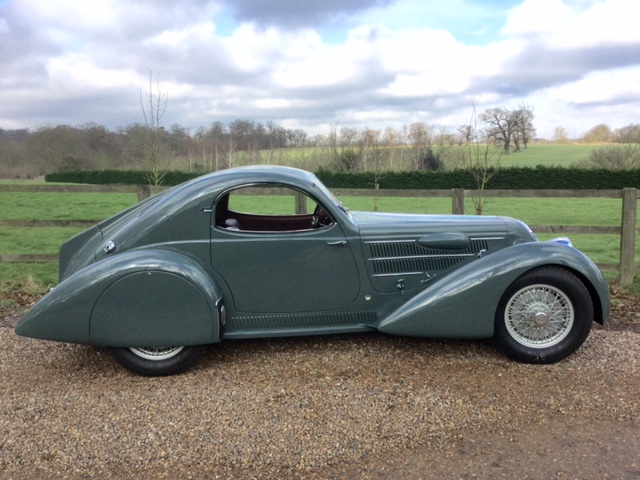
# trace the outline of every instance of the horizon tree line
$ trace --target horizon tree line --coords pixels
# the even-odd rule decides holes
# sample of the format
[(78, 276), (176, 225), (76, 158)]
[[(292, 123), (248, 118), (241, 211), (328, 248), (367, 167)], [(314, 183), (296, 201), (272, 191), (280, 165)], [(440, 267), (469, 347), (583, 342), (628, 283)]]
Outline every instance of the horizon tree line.
[[(67, 125), (47, 126), (36, 129), (0, 130), (0, 178), (25, 178), (63, 170), (144, 168), (150, 129), (154, 130), (161, 168), (179, 168), (194, 171), (213, 171), (241, 164), (270, 163), (294, 163), (311, 169), (321, 167), (358, 171), (393, 169), (410, 169), (423, 170), (463, 166), (465, 149), (455, 147), (467, 145), (471, 138), (478, 138), (501, 149), (503, 154), (516, 153), (527, 146), (535, 137), (533, 107), (521, 106), (515, 109), (500, 107), (485, 110), (478, 117), (483, 124), (480, 128), (472, 125), (463, 125), (455, 133), (420, 122), (397, 128), (374, 129), (331, 126), (330, 134), (313, 136), (300, 129), (288, 129), (269, 121), (264, 123), (239, 118), (227, 124), (215, 121), (192, 132), (178, 124), (165, 128), (157, 122), (153, 125), (137, 123), (111, 130), (97, 123), (88, 123), (74, 127)], [(584, 141), (616, 143), (640, 143), (640, 125), (631, 124), (614, 131), (605, 125), (598, 125), (585, 134)], [(558, 127), (552, 140), (560, 143), (566, 140), (562, 127)], [(296, 156), (295, 162), (290, 161), (292, 154)]]

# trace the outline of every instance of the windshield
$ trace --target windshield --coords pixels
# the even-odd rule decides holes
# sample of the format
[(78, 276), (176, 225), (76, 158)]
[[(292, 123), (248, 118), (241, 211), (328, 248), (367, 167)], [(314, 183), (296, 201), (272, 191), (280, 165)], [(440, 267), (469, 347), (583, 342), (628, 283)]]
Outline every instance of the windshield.
[(351, 213), (348, 208), (344, 206), (342, 202), (338, 200), (338, 198), (316, 177), (314, 177), (314, 183), (317, 188), (328, 197), (331, 201), (339, 210), (343, 212), (345, 216), (351, 223), (355, 224), (355, 220), (353, 218)]

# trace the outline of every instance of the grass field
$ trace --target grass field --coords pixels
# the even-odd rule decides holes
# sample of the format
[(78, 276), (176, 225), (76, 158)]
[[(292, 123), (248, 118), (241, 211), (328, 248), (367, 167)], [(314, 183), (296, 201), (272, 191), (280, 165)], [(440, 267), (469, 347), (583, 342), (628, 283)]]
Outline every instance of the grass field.
[[(600, 147), (603, 145), (581, 144), (561, 144), (531, 143), (528, 148), (516, 153), (500, 156), (496, 154), (493, 159), (492, 164), (500, 158), (499, 165), (506, 167), (534, 167), (538, 165), (551, 166), (570, 166), (582, 163), (588, 160), (592, 150)], [(310, 147), (308, 148), (294, 148), (282, 149), (271, 152), (264, 151), (258, 152), (235, 152), (233, 159), (234, 166), (261, 163), (267, 163), (285, 165), (315, 171), (321, 166), (331, 169), (331, 155), (325, 147)], [(407, 147), (402, 161), (396, 159), (392, 165), (388, 164), (381, 165), (381, 169), (394, 170), (399, 170), (412, 168), (412, 161), (409, 147)], [(462, 154), (468, 154), (468, 146), (455, 146), (446, 148), (460, 149)], [(399, 149), (401, 147), (382, 147)], [(454, 159), (458, 155), (451, 155)], [(449, 169), (453, 166), (448, 164)]]
[(501, 157), (500, 165), (507, 167), (511, 166), (528, 167), (535, 167), (536, 165), (553, 166), (571, 166), (588, 160), (593, 149), (600, 147), (600, 145), (578, 144), (530, 144), (528, 149), (510, 155)]
[[(135, 203), (135, 194), (47, 193), (0, 193), (0, 220), (102, 220)], [(520, 219), (531, 225), (573, 225), (616, 226), (620, 224), (621, 201), (613, 199), (489, 199), (484, 212), (489, 215), (504, 215)], [(77, 228), (0, 228), (0, 254), (56, 254), (64, 241), (81, 230)], [(528, 149), (500, 158), (501, 166), (523, 166), (550, 165), (568, 166), (586, 161), (596, 145), (574, 144), (561, 145), (549, 144), (531, 144)], [(0, 290), (9, 288), (36, 289), (54, 285), (57, 280), (57, 265), (53, 263), (46, 264), (20, 263), (0, 263)], [(378, 211), (414, 213), (451, 213), (451, 202), (450, 198), (379, 198)], [(617, 263), (619, 256), (619, 238), (615, 235), (572, 235), (573, 244), (599, 263)], [(319, 166), (316, 149), (287, 149), (274, 153), (272, 162), (314, 170)], [(371, 197), (346, 197), (340, 199), (352, 210), (372, 211), (376, 200)], [(467, 200), (465, 207), (467, 213), (474, 212), (471, 201)], [(246, 163), (242, 153), (238, 152), (238, 164)], [(255, 198), (251, 200), (260, 204), (265, 199)], [(554, 235), (540, 235), (541, 239), (548, 239)], [(15, 183), (7, 180), (0, 180), (0, 184)], [(20, 183), (37, 184), (42, 182), (27, 181)], [(290, 202), (289, 198), (281, 202)]]
[[(0, 193), (0, 220), (85, 220), (100, 221), (134, 204), (136, 200), (135, 194), (55, 193), (12, 193)], [(531, 225), (620, 226), (621, 202), (616, 199), (511, 199), (496, 198), (487, 200), (486, 215), (503, 215), (520, 219)], [(81, 228), (61, 227), (46, 227), (40, 228), (26, 227), (14, 228), (0, 227), (0, 254), (56, 254), (64, 241), (82, 230)], [(44, 290), (57, 282), (57, 264), (11, 263), (0, 263), (0, 291), (19, 288)], [(378, 211), (385, 212), (446, 214), (451, 213), (451, 198), (391, 198), (383, 197), (378, 200)], [(615, 235), (571, 235), (574, 245), (598, 263), (617, 263), (619, 259), (619, 237)], [(344, 204), (352, 210), (370, 211), (374, 209), (375, 201), (374, 197), (342, 197)], [(253, 205), (253, 210), (268, 213), (271, 208), (261, 196), (247, 196), (242, 200)], [(293, 197), (268, 198), (283, 205), (292, 205)], [(473, 212), (472, 201), (468, 198), (465, 207), (467, 212)], [(555, 235), (539, 235), (543, 241)], [(639, 254), (635, 260), (640, 261)]]

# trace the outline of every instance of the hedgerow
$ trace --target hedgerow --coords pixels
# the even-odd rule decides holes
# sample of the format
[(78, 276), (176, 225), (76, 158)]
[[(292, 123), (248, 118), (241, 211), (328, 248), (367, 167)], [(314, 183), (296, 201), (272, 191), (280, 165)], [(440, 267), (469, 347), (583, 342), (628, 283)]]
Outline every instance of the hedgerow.
[[(624, 170), (602, 169), (590, 169), (538, 166), (534, 168), (522, 167), (500, 168), (492, 172), (490, 180), (485, 188), (490, 189), (570, 189), (577, 190), (586, 189), (600, 190), (617, 189), (629, 187), (640, 188), (640, 169)], [(473, 175), (469, 170), (460, 169), (443, 171), (401, 171), (375, 172), (337, 172), (321, 168), (316, 174), (323, 183), (331, 188), (347, 188), (368, 189), (373, 188), (376, 181), (381, 189), (449, 189), (453, 188), (476, 189), (477, 185)], [(52, 182), (103, 184), (144, 185), (150, 183), (151, 173), (137, 170), (105, 170), (95, 171), (58, 172), (47, 175), (45, 181)], [(167, 171), (160, 184), (168, 186), (178, 184), (201, 175), (201, 173), (178, 171)]]

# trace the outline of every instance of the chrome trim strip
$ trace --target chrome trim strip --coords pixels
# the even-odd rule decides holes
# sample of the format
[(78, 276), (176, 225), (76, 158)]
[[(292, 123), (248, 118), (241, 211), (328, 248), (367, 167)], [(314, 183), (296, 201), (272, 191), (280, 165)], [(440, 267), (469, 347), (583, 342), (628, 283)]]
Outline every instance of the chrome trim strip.
[(437, 255), (422, 255), (408, 256), (386, 257), (376, 257), (368, 258), (368, 261), (383, 261), (392, 260), (415, 259), (438, 258), (452, 258), (469, 257), (473, 257), (477, 254), (473, 253), (471, 254), (459, 254)]
[[(389, 240), (367, 241), (363, 243), (368, 244), (378, 244), (385, 243), (389, 244), (394, 243), (416, 243), (418, 239), (408, 239), (406, 240)], [(503, 236), (501, 237), (469, 237), (470, 241), (503, 240), (507, 237)], [(429, 235), (428, 233), (423, 235), (424, 237)]]
[(484, 240), (482, 241), (493, 240), (503, 240), (507, 237), (470, 237), (470, 240), (473, 241), (477, 241)]
[(363, 242), (366, 244), (377, 244), (384, 243), (382, 244), (397, 243), (414, 243), (417, 241), (414, 239), (410, 240), (388, 240), (370, 241)]
[(400, 273), (380, 274), (373, 274), (372, 277), (392, 277), (397, 276), (418, 275), (423, 275), (427, 272), (421, 271), (419, 272), (408, 272)]

